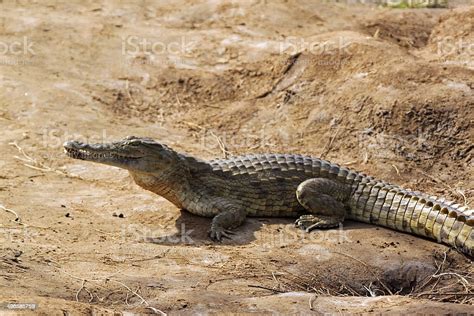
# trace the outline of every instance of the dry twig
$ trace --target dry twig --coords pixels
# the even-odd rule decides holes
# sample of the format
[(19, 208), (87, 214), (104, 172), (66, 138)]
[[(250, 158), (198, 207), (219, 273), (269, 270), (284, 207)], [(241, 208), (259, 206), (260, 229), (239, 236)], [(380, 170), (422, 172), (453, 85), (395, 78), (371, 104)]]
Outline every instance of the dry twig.
[(2, 209), (7, 212), (13, 214), (15, 216), (15, 220), (13, 221), (20, 223), (21, 223), (21, 219), (19, 215), (13, 210), (5, 207), (6, 206), (0, 205), (0, 209)]
[(263, 289), (271, 291), (277, 293), (285, 293), (285, 291), (283, 291), (271, 288), (258, 285), (248, 285), (248, 287), (255, 288)]
[[(26, 228), (30, 228), (45, 229), (51, 229), (48, 227), (43, 227), (39, 226), (31, 225), (24, 223), (23, 222), (20, 216), (13, 210), (5, 207), (6, 206), (0, 205), (0, 209), (2, 209), (7, 212), (12, 214), (15, 216), (15, 220), (12, 221)], [(3, 227), (2, 225), (2, 228), (9, 228), (7, 227)]]
[(27, 154), (25, 152), (16, 142), (10, 142), (9, 145), (14, 146), (19, 152), (23, 157), (15, 156), (14, 157), (14, 158), (23, 162), (23, 165), (29, 168), (40, 171), (47, 172), (52, 172), (68, 177), (72, 178), (76, 178), (83, 179), (80, 177), (71, 175), (64, 172), (48, 166), (46, 166), (37, 160), (33, 158)]
[(232, 154), (228, 149), (223, 140), (211, 130), (206, 128), (202, 126), (191, 122), (183, 121), (183, 123), (192, 127), (197, 128), (204, 131), (205, 132), (209, 132), (216, 140), (219, 147), (221, 151), (224, 156), (224, 158), (228, 158)]
[[(79, 301), (79, 296), (80, 292), (84, 289), (85, 291), (89, 293), (90, 297), (89, 303), (93, 300), (93, 296), (85, 287), (86, 282), (105, 282), (109, 281), (120, 285), (126, 289), (132, 294), (142, 300), (138, 305), (145, 304), (148, 309), (152, 310), (155, 314), (159, 314), (163, 316), (167, 315), (166, 313), (150, 305), (147, 300), (142, 297), (137, 291), (133, 291), (130, 287), (123, 283), (123, 282), (111, 279), (111, 276), (106, 277), (99, 279), (87, 279), (76, 276), (56, 267), (60, 271), (73, 278), (82, 281), (81, 286), (76, 293), (76, 300)], [(125, 301), (128, 306), (128, 292)], [(116, 274), (115, 272), (112, 276)]]
[(341, 126), (343, 124), (338, 124), (338, 125), (334, 134), (333, 137), (332, 136), (326, 145), (325, 145), (320, 156), (323, 159), (329, 153), (332, 148), (332, 145), (338, 134)]
[(81, 287), (76, 293), (76, 301), (79, 302), (79, 295), (82, 290), (84, 290), (88, 293), (90, 297), (89, 299), (89, 303), (92, 302), (93, 298), (94, 298), (93, 296), (87, 288), (85, 288), (85, 285), (87, 281), (88, 280), (84, 279), (83, 280)]
[(395, 164), (391, 164), (391, 165), (395, 170), (398, 176), (400, 177), (400, 173), (398, 168), (397, 168)]

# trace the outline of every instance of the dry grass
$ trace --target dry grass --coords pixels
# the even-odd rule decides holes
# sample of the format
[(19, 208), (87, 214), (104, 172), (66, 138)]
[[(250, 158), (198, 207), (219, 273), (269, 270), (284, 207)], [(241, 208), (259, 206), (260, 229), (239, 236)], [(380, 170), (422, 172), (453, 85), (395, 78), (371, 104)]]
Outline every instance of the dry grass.
[(367, 264), (358, 259), (346, 254), (338, 253), (365, 266), (368, 272), (373, 275), (373, 279), (367, 279), (366, 282), (356, 283), (348, 279), (346, 275), (331, 271), (327, 276), (320, 273), (307, 272), (303, 275), (292, 273), (287, 271), (272, 275), (273, 286), (251, 285), (250, 287), (265, 289), (275, 293), (280, 293), (296, 291), (315, 293), (309, 303), (311, 307), (318, 296), (333, 296), (337, 297), (358, 296), (373, 297), (389, 295), (405, 295), (409, 297), (430, 299), (434, 301), (464, 304), (474, 304), (474, 291), (471, 261), (462, 266), (452, 266), (447, 252), (441, 255), (435, 254), (433, 259), (437, 268), (436, 272), (417, 282), (407, 294), (404, 289), (391, 286), (389, 282), (383, 279), (381, 269)]

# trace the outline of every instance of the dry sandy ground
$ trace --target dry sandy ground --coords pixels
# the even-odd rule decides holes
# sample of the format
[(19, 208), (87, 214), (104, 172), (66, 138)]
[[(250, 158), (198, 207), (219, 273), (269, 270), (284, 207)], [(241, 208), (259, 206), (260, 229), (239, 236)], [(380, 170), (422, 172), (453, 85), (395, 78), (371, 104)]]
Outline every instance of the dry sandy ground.
[(153, 313), (187, 314), (224, 312), (302, 314), (473, 312), (473, 261), (444, 246), (412, 236), (349, 221), (341, 230), (304, 234), (293, 227), (291, 219), (249, 219), (235, 239), (217, 245), (206, 237), (209, 220), (182, 213), (168, 202), (136, 186), (125, 171), (66, 158), (60, 144), (69, 139), (97, 142), (114, 140), (129, 135), (153, 137), (177, 149), (207, 158), (223, 155), (217, 137), (230, 153), (263, 152), (296, 152), (320, 156), (401, 185), (473, 205), (474, 105), (474, 8), (466, 1), (453, 2), (451, 9), (391, 10), (368, 5), (303, 1), (132, 1), (34, 2), (0, 1), (0, 204), (14, 212), (0, 210), (0, 315), (18, 313), (5, 308), (5, 303), (38, 303), (35, 313), (54, 315)]

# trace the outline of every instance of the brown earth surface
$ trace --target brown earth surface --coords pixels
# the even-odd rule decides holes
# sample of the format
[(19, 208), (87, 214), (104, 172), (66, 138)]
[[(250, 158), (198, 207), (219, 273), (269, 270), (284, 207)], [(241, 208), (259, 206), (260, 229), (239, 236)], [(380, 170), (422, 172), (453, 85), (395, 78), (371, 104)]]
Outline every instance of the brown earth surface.
[[(224, 153), (291, 152), (319, 156), (403, 186), (452, 199), (472, 207), (474, 196), (474, 7), (465, 1), (452, 1), (449, 9), (390, 9), (364, 4), (319, 1), (175, 1), (26, 2), (0, 1), (0, 153), (0, 241), (0, 314), (83, 315), (143, 314), (248, 313), (268, 314), (425, 313), (472, 313), (474, 268), (470, 259), (442, 245), (413, 236), (365, 224), (348, 222), (341, 229), (304, 234), (293, 227), (291, 219), (250, 218), (233, 239), (216, 245), (207, 238), (209, 220), (180, 211), (164, 199), (137, 187), (124, 170), (68, 159), (63, 153), (62, 142), (72, 139), (93, 142), (117, 140), (129, 135), (150, 136), (176, 149), (205, 158), (222, 157)], [(5, 303), (38, 303), (35, 312), (11, 310)]]

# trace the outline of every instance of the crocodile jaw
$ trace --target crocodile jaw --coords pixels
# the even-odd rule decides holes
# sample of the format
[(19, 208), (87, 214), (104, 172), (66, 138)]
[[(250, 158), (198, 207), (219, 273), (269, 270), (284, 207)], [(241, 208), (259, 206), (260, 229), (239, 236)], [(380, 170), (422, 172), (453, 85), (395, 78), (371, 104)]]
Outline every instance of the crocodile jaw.
[(69, 141), (64, 143), (65, 153), (70, 157), (76, 159), (100, 163), (127, 169), (133, 168), (142, 157), (141, 156), (128, 154), (122, 152), (110, 144), (87, 144), (75, 141)]

